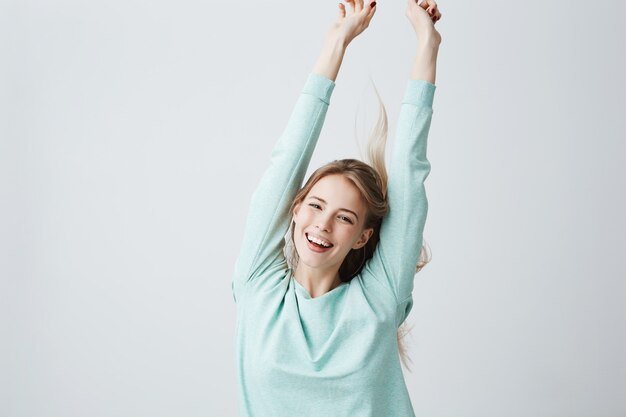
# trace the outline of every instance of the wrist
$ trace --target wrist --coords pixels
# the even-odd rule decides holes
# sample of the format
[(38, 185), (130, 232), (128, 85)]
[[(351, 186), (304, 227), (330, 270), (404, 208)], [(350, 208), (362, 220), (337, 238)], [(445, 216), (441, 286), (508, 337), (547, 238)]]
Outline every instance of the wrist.
[(426, 40), (423, 40), (419, 45), (418, 50), (417, 48), (416, 55), (422, 60), (436, 60), (438, 55), (439, 47), (439, 43)]
[(344, 43), (341, 39), (328, 37), (325, 42), (323, 48), (313, 69), (313, 72), (322, 75), (331, 80), (335, 81), (342, 63), (346, 48)]
[(437, 51), (441, 43), (441, 37), (438, 33), (430, 32), (432, 33), (420, 34), (418, 36), (418, 40), (421, 48), (427, 50), (432, 50)]
[(342, 37), (332, 33), (328, 33), (326, 37), (324, 42), (323, 51), (333, 54), (339, 54), (344, 55), (349, 43)]

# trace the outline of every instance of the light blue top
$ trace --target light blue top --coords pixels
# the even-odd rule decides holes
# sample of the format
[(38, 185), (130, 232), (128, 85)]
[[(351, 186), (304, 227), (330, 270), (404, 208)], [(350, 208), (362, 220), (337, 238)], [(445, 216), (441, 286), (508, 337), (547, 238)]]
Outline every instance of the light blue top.
[(335, 83), (326, 77), (310, 73), (285, 129), (272, 151), (270, 164), (252, 196), (240, 253), (237, 259), (232, 283), (233, 295), (237, 305), (236, 362), (238, 376), (240, 417), (413, 417), (414, 413), (401, 368), (397, 345), (397, 330), (412, 308), (413, 279), (422, 244), (422, 237), (428, 206), (424, 185), (431, 168), (426, 156), (435, 85), (422, 80), (408, 80), (400, 112), (388, 181), (388, 199), (390, 211), (383, 221), (376, 251), (357, 276), (315, 299), (295, 280), (284, 256), (284, 238), (291, 221), (289, 206), (301, 186), (323, 125)]

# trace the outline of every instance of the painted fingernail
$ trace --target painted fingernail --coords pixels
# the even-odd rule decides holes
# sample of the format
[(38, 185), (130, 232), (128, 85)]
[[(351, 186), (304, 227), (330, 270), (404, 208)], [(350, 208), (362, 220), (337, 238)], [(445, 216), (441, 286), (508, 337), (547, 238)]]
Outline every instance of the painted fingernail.
[(370, 7), (374, 8), (372, 7), (376, 6), (376, 2), (372, 2), (370, 5)]

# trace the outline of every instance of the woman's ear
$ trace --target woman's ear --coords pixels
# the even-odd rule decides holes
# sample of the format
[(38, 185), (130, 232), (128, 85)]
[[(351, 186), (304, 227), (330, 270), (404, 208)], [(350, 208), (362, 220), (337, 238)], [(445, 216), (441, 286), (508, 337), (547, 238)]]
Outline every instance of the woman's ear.
[(296, 217), (299, 211), (301, 203), (297, 203), (294, 207), (292, 215), (292, 221), (295, 221), (295, 217)]
[(374, 230), (373, 228), (368, 228), (364, 230), (363, 231), (359, 239), (355, 245), (352, 249), (359, 249), (367, 244), (367, 243), (373, 234)]

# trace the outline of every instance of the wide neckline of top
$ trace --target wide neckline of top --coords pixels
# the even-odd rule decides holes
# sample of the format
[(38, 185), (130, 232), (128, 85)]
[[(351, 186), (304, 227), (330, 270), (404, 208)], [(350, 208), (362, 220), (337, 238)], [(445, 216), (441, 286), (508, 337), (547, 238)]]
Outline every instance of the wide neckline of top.
[(317, 300), (328, 298), (332, 295), (338, 293), (340, 289), (341, 289), (349, 284), (349, 282), (342, 282), (341, 284), (320, 296), (316, 297), (311, 297), (311, 296), (307, 289), (298, 282), (293, 274), (293, 271), (291, 271), (290, 278), (293, 281), (296, 288), (305, 298), (312, 301)]

